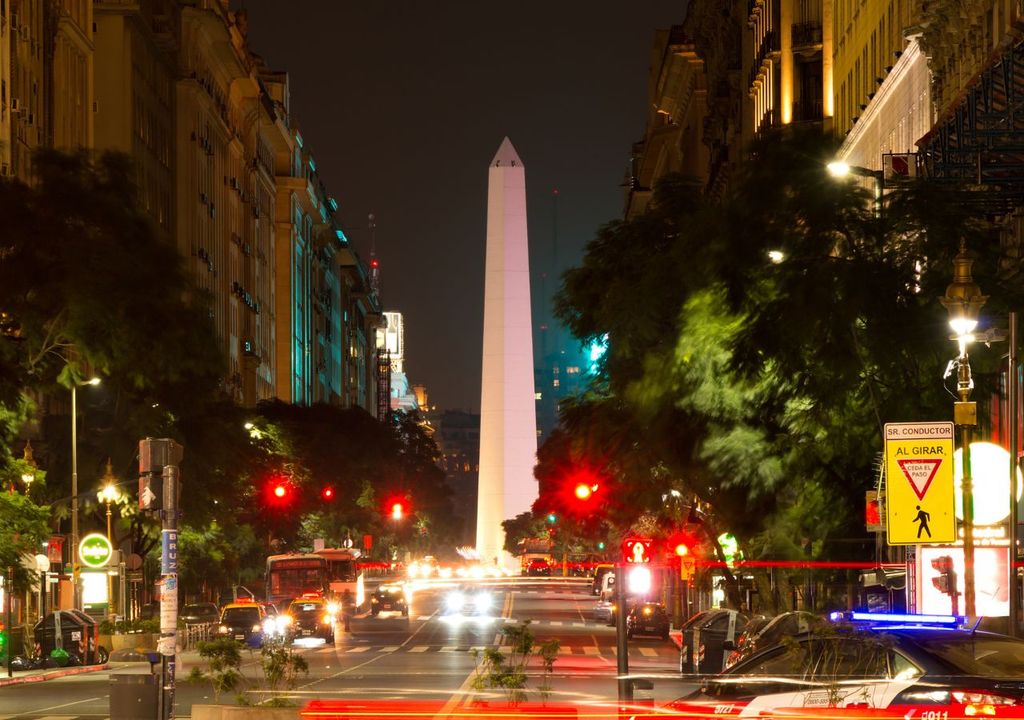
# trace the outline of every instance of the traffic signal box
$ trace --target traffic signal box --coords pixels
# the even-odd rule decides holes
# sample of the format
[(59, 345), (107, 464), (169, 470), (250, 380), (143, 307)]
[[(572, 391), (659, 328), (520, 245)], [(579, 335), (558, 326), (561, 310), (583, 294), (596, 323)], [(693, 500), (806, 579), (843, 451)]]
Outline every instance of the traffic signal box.
[(950, 596), (953, 616), (959, 615), (959, 593), (957, 589), (957, 583), (958, 577), (954, 567), (952, 556), (944, 555), (931, 560), (932, 567), (940, 574), (932, 579), (933, 586), (941, 592)]

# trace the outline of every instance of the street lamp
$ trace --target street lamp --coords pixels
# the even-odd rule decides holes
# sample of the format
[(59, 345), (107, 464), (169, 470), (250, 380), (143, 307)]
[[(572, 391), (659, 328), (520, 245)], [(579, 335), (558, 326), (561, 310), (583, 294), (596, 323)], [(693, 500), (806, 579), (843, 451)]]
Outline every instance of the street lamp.
[(86, 385), (97, 386), (101, 381), (99, 377), (93, 377), (88, 380), (80, 382), (73, 382), (71, 386), (71, 415), (72, 449), (72, 518), (71, 544), (73, 585), (73, 603), (75, 608), (79, 608), (81, 604), (81, 589), (79, 579), (80, 570), (77, 555), (78, 539), (78, 511), (79, 507), (78, 496), (77, 457), (77, 387)]
[(876, 217), (881, 217), (882, 199), (884, 191), (884, 174), (882, 170), (877, 170), (849, 164), (840, 160), (835, 160), (827, 163), (826, 168), (832, 177), (840, 179), (853, 175), (860, 177), (872, 178), (874, 182), (874, 193)]
[[(117, 501), (120, 495), (117, 486), (117, 479), (112, 472), (112, 463), (108, 456), (105, 474), (101, 479), (104, 483), (103, 487), (97, 494), (99, 500), (106, 505), (106, 532), (108, 541), (113, 545), (113, 541), (111, 525), (111, 504)], [(115, 610), (115, 604), (113, 599), (111, 575), (108, 568), (107, 576), (108, 606), (112, 615)]]
[(949, 323), (958, 344), (958, 356), (955, 361), (957, 372), (957, 393), (960, 399), (954, 403), (954, 422), (960, 428), (962, 453), (962, 500), (963, 508), (965, 612), (968, 617), (976, 617), (975, 592), (974, 542), (973, 529), (974, 518), (973, 487), (971, 475), (970, 450), (972, 427), (976, 425), (976, 403), (968, 400), (974, 385), (966, 346), (975, 339), (973, 333), (978, 323), (978, 316), (987, 299), (973, 280), (971, 269), (975, 257), (967, 252), (965, 243), (962, 239), (959, 251), (953, 261), (954, 271), (953, 282), (947, 287), (946, 294), (940, 301), (949, 313)]
[(26, 496), (30, 495), (31, 486), (35, 479), (35, 470), (37, 466), (33, 456), (33, 452), (30, 440), (27, 440), (23, 453), (23, 460), (27, 466), (26, 470), (21, 474), (21, 479), (25, 486), (25, 492)]

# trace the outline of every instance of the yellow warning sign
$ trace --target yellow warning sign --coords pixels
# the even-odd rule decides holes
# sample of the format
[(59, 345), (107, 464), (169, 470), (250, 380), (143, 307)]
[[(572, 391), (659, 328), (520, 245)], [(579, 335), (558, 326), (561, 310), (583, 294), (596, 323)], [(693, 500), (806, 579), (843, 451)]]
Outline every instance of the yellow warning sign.
[(887, 525), (887, 542), (891, 545), (954, 543), (957, 538), (954, 508), (954, 430), (952, 422), (931, 422), (927, 423), (889, 423), (885, 425), (885, 462)]

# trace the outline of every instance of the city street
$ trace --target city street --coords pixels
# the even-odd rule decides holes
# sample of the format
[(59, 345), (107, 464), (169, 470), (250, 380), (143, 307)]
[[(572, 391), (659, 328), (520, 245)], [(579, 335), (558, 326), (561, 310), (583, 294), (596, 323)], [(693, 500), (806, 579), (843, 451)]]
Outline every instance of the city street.
[[(503, 624), (529, 620), (538, 644), (556, 637), (561, 645), (554, 668), (552, 700), (579, 703), (614, 700), (616, 691), (616, 658), (614, 629), (589, 618), (595, 601), (587, 583), (568, 579), (512, 579), (476, 584), (490, 589), (494, 596), (494, 617), (451, 617), (444, 614), (445, 587), (423, 588), (414, 594), (410, 618), (365, 616), (354, 619), (351, 634), (338, 633), (334, 645), (311, 644), (296, 649), (309, 663), (309, 676), (301, 678), (290, 698), (298, 705), (312, 699), (441, 700), (464, 698), (470, 687), (476, 662), (471, 650), (499, 644)], [(0, 720), (61, 717), (108, 717), (108, 671), (0, 689)], [(630, 642), (630, 673), (652, 678), (656, 700), (663, 703), (680, 695), (690, 687), (677, 679), (678, 652), (673, 642), (641, 637)], [(214, 702), (209, 685), (190, 683), (185, 679), (200, 659), (191, 651), (182, 655), (178, 673), (176, 715), (189, 716), (193, 704)], [(259, 690), (258, 652), (246, 660), (245, 673), (249, 686), (245, 694), (248, 701), (256, 704), (267, 697)], [(528, 699), (536, 699), (540, 675), (530, 675)], [(229, 695), (220, 702), (236, 702)]]

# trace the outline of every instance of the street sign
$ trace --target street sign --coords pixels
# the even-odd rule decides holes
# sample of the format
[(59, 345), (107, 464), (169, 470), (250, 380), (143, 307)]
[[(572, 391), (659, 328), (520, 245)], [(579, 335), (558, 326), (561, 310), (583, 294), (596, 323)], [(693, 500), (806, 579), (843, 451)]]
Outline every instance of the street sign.
[(110, 562), (113, 551), (112, 543), (104, 535), (97, 533), (84, 536), (79, 545), (78, 552), (80, 562), (87, 567), (96, 569), (105, 567)]
[(680, 557), (680, 579), (685, 580), (692, 580), (695, 572), (696, 560), (692, 555), (688, 555)]
[(627, 564), (645, 564), (651, 562), (651, 549), (653, 542), (651, 538), (628, 537), (624, 539), (622, 546), (622, 552), (623, 562)]
[(956, 539), (956, 524), (954, 511), (953, 422), (926, 422), (922, 423), (886, 423), (885, 428), (885, 475), (886, 479), (887, 541), (890, 545), (953, 543)]

